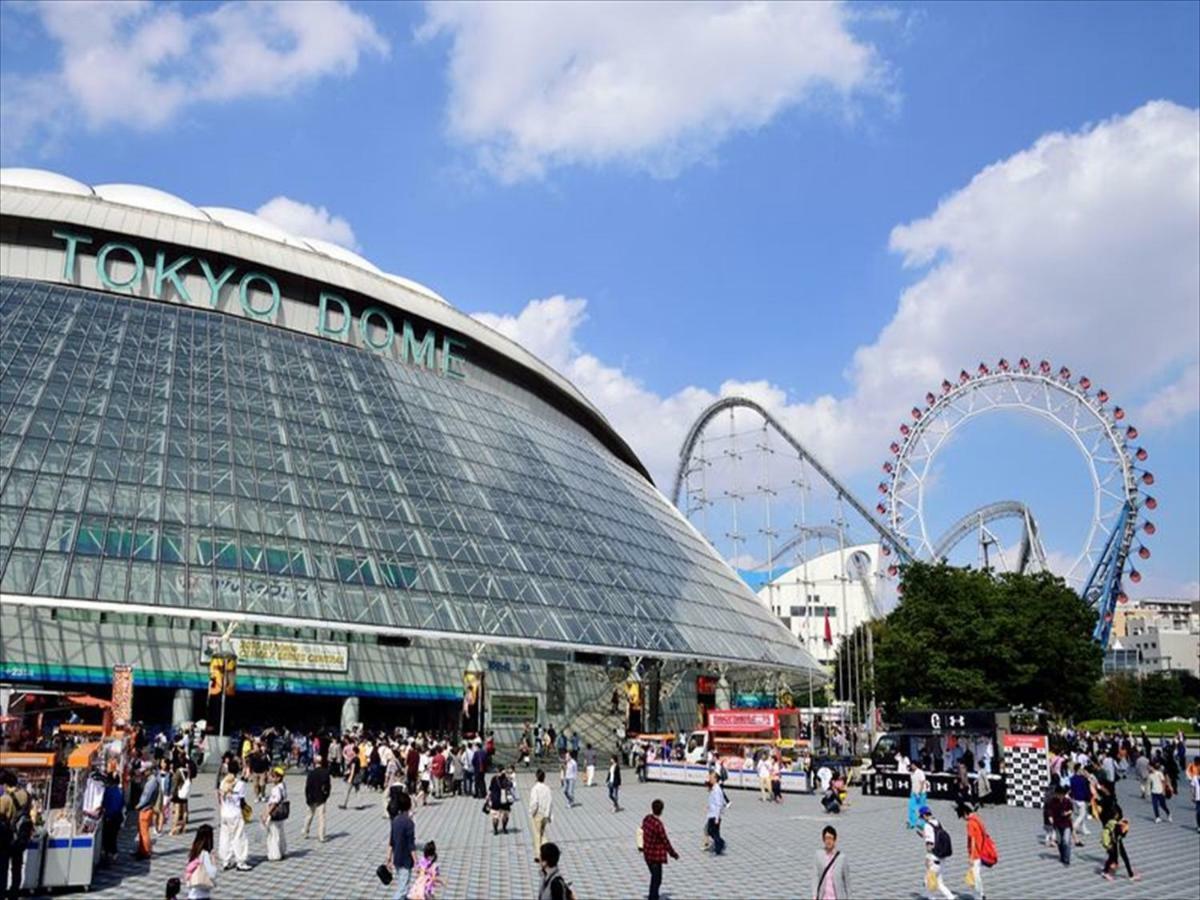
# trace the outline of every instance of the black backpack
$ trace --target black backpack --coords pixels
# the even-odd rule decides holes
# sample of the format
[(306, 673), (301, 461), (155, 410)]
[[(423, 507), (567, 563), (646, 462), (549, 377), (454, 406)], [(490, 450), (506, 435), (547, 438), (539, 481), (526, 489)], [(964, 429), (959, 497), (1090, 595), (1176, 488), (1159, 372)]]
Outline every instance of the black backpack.
[(952, 842), (949, 834), (939, 823), (934, 825), (934, 838), (933, 853), (939, 860), (943, 860), (952, 856)]

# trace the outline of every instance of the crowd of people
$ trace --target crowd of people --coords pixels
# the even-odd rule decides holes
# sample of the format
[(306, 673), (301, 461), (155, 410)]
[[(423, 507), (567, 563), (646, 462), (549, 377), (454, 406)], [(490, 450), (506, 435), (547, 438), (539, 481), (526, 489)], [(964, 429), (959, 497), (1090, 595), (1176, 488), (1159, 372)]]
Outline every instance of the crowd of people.
[[(256, 734), (235, 734), (215, 774), (216, 824), (197, 827), (182, 873), (168, 882), (167, 891), (201, 900), (210, 897), (224, 872), (249, 871), (251, 826), (259, 820), (266, 862), (283, 861), (288, 853), (285, 825), (291, 814), (286, 775), (304, 774), (303, 838), (326, 842), (326, 807), (332, 801), (344, 809), (373, 810), (389, 820), (387, 845), (378, 874), (398, 899), (432, 900), (445, 885), (436, 844), (413, 817), (432, 801), (456, 797), (481, 802), (494, 839), (509, 833), (517, 805), (525, 802), (539, 874), (538, 900), (568, 900), (574, 894), (562, 863), (570, 845), (557, 840), (556, 807), (580, 806), (577, 789), (605, 784), (612, 812), (619, 812), (623, 767), (639, 770), (659, 752), (673, 752), (674, 746), (635, 742), (604, 756), (573, 732), (529, 725), (525, 729), (510, 762), (501, 765), (493, 735), (464, 737), (445, 733), (355, 729), (335, 734), (295, 733), (269, 728)], [(1095, 834), (1105, 854), (1102, 877), (1140, 879), (1126, 847), (1131, 825), (1117, 799), (1116, 782), (1135, 778), (1156, 822), (1173, 821), (1171, 805), (1185, 775), (1200, 827), (1200, 756), (1187, 765), (1183, 734), (1153, 743), (1147, 735), (1091, 733), (1066, 730), (1051, 737), (1052, 755), (1043, 813), (1046, 841), (1063, 865), (1071, 865), (1073, 852)], [(189, 828), (189, 806), (198, 791), (200, 753), (192, 733), (187, 728), (173, 735), (132, 735), (120, 769), (105, 772), (101, 812), (101, 846), (105, 862), (113, 859), (123, 824), (131, 821), (137, 833), (132, 855), (147, 860), (161, 835), (183, 835)], [(759, 802), (781, 803), (780, 777), (786, 766), (777, 749), (747, 748), (745, 759), (719, 759), (710, 752), (703, 810), (703, 848), (717, 858), (727, 851), (721, 828), (731, 804), (726, 787), (730, 764), (758, 774)], [(924, 889), (931, 898), (955, 896), (946, 883), (954, 838), (929, 806), (925, 759), (899, 761), (911, 787), (905, 820), (923, 848)], [(988, 870), (998, 862), (997, 848), (980, 815), (989, 798), (986, 779), (974, 778), (960, 759), (951, 797), (965, 837), (965, 881), (981, 899)], [(637, 848), (647, 868), (649, 900), (658, 898), (667, 861), (680, 858), (663, 822), (664, 801), (655, 797), (637, 829)], [(850, 862), (838, 844), (838, 830), (831, 824), (824, 828), (811, 873), (814, 898), (836, 900), (850, 896)], [(842, 768), (825, 761), (813, 775), (813, 789), (827, 815), (841, 813), (849, 803), (848, 775)], [(0, 773), (0, 825), (17, 822), (30, 799), (7, 773)], [(535, 765), (529, 796), (518, 797), (516, 769)], [(549, 784), (557, 764), (558, 791)]]

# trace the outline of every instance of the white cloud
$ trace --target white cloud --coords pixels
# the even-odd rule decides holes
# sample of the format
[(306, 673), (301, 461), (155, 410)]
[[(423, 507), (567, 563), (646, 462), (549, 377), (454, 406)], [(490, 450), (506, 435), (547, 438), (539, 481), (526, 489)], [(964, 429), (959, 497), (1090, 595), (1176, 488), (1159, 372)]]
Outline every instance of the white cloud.
[(318, 207), (303, 203), (281, 195), (271, 199), (257, 209), (256, 215), (299, 237), (310, 237), (328, 241), (350, 249), (358, 249), (357, 241), (351, 225), (344, 218), (331, 214), (324, 206)]
[(27, 6), (58, 47), (58, 67), (53, 71), (24, 74), (6, 72), (3, 79), (5, 147), (15, 149), (36, 141), (56, 138), (79, 117), (89, 129), (117, 126), (154, 131), (176, 119), (186, 104), (286, 95), (321, 77), (353, 73), (364, 53), (386, 54), (389, 48), (368, 17), (339, 2), (243, 2), (236, 0), (211, 8), (152, 4), (145, 2), (44, 2)]
[(1194, 362), (1174, 381), (1154, 394), (1144, 405), (1141, 410), (1141, 419), (1147, 426), (1165, 428), (1185, 418), (1200, 409), (1200, 364)]
[(943, 200), (930, 216), (895, 228), (890, 246), (922, 274), (900, 297), (896, 314), (873, 343), (855, 351), (847, 394), (799, 401), (769, 382), (725, 383), (716, 388), (688, 387), (666, 397), (649, 390), (629, 374), (578, 348), (577, 332), (585, 317), (586, 302), (558, 297), (532, 302), (517, 316), (483, 318), (546, 358), (598, 405), (642, 457), (660, 485), (669, 486), (680, 442), (698, 411), (720, 394), (745, 393), (772, 409), (815, 454), (844, 476), (879, 462), (905, 410), (944, 378), (983, 360), (1045, 357), (1087, 374), (1126, 404), (1182, 368), (1189, 374), (1147, 404), (1145, 423), (1156, 424), (1187, 412), (1188, 391), (1195, 409), (1194, 379), (1200, 350), (1200, 120), (1197, 111), (1158, 102), (1078, 132), (1047, 134), (1028, 149), (984, 169), (970, 183)]
[(476, 148), (483, 165), (507, 182), (540, 175), (551, 165), (620, 161), (667, 175), (702, 157), (731, 133), (761, 127), (783, 111), (806, 101), (833, 99), (848, 112), (856, 95), (885, 92), (883, 68), (873, 48), (850, 34), (851, 11), (840, 3), (678, 2), (632, 3), (484, 3), (432, 2), (418, 36), (426, 40), (442, 35), (451, 37), (449, 129), (453, 137)]

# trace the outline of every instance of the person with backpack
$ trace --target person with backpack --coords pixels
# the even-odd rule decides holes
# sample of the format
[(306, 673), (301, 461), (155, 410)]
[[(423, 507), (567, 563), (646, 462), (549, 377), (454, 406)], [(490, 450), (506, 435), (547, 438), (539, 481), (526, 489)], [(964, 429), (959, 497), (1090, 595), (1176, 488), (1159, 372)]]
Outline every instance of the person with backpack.
[(538, 895), (538, 900), (575, 900), (575, 895), (558, 867), (561, 856), (560, 848), (554, 842), (548, 842), (542, 845), (540, 857), (540, 865), (543, 875)]
[(26, 851), (32, 838), (34, 828), (32, 798), (28, 790), (20, 787), (16, 774), (10, 770), (0, 770), (0, 896), (16, 897), (23, 880), (23, 869)]
[(919, 832), (924, 842), (926, 851), (925, 868), (925, 886), (931, 898), (935, 890), (948, 900), (954, 900), (954, 895), (943, 881), (942, 872), (943, 862), (952, 855), (952, 845), (950, 835), (933, 815), (929, 806), (922, 806), (917, 812), (923, 825)]
[(847, 900), (850, 896), (849, 865), (844, 853), (837, 848), (838, 833), (833, 826), (825, 826), (822, 831), (822, 847), (815, 852), (811, 894), (812, 900)]
[(653, 799), (650, 813), (643, 818), (638, 835), (638, 849), (642, 854), (649, 870), (650, 880), (647, 900), (658, 900), (663, 874), (663, 867), (667, 862), (668, 856), (678, 860), (679, 856), (671, 843), (661, 818), (665, 803), (660, 799)]
[(1101, 833), (1101, 846), (1107, 851), (1107, 858), (1101, 875), (1108, 881), (1114, 881), (1119, 860), (1124, 862), (1129, 878), (1134, 881), (1141, 880), (1141, 875), (1133, 869), (1125, 844), (1130, 825), (1129, 821), (1123, 817), (1118, 806), (1117, 814), (1106, 822)]
[(980, 900), (984, 900), (984, 890), (982, 880), (982, 871), (984, 867), (990, 868), (998, 863), (998, 854), (993, 840), (987, 831), (982, 820), (976, 811), (960, 807), (958, 811), (960, 818), (965, 817), (969, 866), (967, 877), (968, 884), (972, 887)]
[(284, 766), (277, 766), (270, 772), (270, 785), (266, 810), (263, 815), (262, 820), (267, 832), (266, 843), (268, 861), (279, 861), (285, 858), (287, 851), (284, 823), (290, 814), (290, 802), (287, 797), (287, 790), (284, 781)]

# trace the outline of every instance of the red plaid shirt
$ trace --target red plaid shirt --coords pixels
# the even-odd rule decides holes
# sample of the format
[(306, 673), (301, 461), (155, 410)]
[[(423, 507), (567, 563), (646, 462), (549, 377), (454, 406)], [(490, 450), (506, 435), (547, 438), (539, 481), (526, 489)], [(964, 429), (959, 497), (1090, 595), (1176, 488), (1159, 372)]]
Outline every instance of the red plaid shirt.
[(643, 852), (645, 860), (649, 863), (666, 863), (668, 855), (679, 858), (667, 835), (664, 825), (657, 816), (650, 814), (644, 817), (642, 824), (643, 838)]

